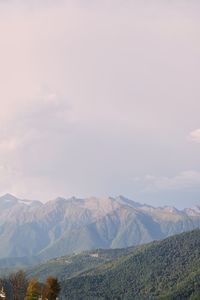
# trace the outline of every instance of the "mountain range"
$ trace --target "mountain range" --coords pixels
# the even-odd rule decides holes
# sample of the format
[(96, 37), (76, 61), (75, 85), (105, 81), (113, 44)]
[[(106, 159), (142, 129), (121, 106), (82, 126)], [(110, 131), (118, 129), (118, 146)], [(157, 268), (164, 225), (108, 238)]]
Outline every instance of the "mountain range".
[(122, 196), (117, 197), (99, 198), (93, 197), (82, 199), (74, 197), (66, 199), (60, 197), (45, 203), (38, 201), (32, 201), (19, 199), (9, 194), (0, 197), (0, 265), (7, 258), (37, 257), (38, 260), (44, 260), (73, 253), (99, 248), (109, 249), (110, 248), (121, 248), (128, 247), (162, 239), (171, 235), (194, 229), (200, 227), (200, 208), (197, 207), (180, 210), (173, 207), (155, 207), (135, 202)]

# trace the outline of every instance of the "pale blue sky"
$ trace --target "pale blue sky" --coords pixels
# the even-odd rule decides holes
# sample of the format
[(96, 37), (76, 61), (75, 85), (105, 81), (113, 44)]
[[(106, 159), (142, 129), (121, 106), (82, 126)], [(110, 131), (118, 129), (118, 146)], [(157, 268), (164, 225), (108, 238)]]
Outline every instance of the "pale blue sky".
[(12, 193), (17, 196), (46, 201), (57, 196), (113, 196), (122, 194), (138, 201), (156, 205), (173, 205), (182, 207), (200, 204), (200, 106), (200, 1), (165, 0), (121, 1), (117, 0), (103, 1), (59, 1), (11, 0), (0, 2), (0, 123), (0, 193)]

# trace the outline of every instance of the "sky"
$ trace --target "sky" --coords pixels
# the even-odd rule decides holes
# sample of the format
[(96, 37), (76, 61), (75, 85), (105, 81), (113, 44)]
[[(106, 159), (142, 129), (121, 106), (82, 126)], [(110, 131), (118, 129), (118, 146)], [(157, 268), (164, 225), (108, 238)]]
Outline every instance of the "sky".
[(83, 197), (96, 196), (101, 197), (123, 195), (137, 201), (157, 206), (170, 205), (182, 208), (200, 204), (200, 38), (200, 2), (196, 0), (98, 0), (60, 0), (56, 1), (18, 0), (0, 0), (0, 194), (11, 193), (19, 197), (46, 201), (59, 196), (68, 197), (72, 196)]

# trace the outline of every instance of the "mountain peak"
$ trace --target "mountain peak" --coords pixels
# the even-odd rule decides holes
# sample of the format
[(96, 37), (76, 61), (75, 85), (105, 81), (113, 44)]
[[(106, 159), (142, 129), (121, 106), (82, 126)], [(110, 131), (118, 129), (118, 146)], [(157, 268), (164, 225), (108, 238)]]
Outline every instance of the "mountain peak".
[(11, 194), (7, 193), (0, 197), (0, 202), (1, 208), (10, 208), (14, 206), (19, 204), (20, 205), (33, 206), (33, 207), (43, 204), (39, 201), (35, 200), (31, 200), (21, 199), (14, 196)]
[(0, 197), (0, 200), (16, 200), (14, 201), (18, 200), (16, 197), (9, 193), (8, 193), (4, 194), (4, 195)]
[(118, 196), (114, 199), (121, 204), (130, 206), (134, 208), (140, 208), (145, 206), (148, 207), (146, 206), (151, 207), (145, 204), (142, 204), (138, 202), (132, 200), (121, 195)]

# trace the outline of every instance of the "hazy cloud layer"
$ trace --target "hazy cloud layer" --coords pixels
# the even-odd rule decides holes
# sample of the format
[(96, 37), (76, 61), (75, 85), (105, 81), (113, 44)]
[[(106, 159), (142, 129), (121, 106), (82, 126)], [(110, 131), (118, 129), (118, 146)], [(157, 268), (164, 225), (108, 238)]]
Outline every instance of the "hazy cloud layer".
[[(162, 205), (168, 203), (180, 206), (187, 206), (188, 201), (197, 204), (200, 198), (199, 180), (200, 164), (199, 146), (200, 136), (199, 132), (200, 90), (199, 82), (200, 74), (200, 5), (198, 1), (167, 1), (86, 1), (33, 1), (12, 0), (0, 2), (0, 125), (0, 193), (11, 192), (18, 196), (48, 200), (58, 195), (69, 196), (73, 194), (79, 196), (124, 194), (138, 200)], [(145, 174), (152, 174), (153, 186), (159, 188), (148, 194), (149, 183)], [(169, 186), (177, 186), (174, 192), (168, 195)], [(184, 192), (189, 180), (190, 184), (190, 192)], [(134, 180), (135, 177), (142, 178), (143, 182)]]
[(190, 133), (190, 136), (191, 140), (195, 142), (200, 143), (200, 129), (197, 129), (193, 131)]
[(192, 171), (185, 171), (180, 173), (175, 176), (171, 177), (158, 177), (151, 175), (147, 175), (143, 178), (135, 178), (135, 181), (140, 181), (144, 184), (144, 188), (146, 192), (150, 192), (154, 191), (155, 192), (159, 190), (165, 190), (163, 191), (170, 190), (180, 190), (184, 191), (185, 189), (189, 189), (196, 188), (200, 189), (200, 172), (195, 171), (191, 170)]

